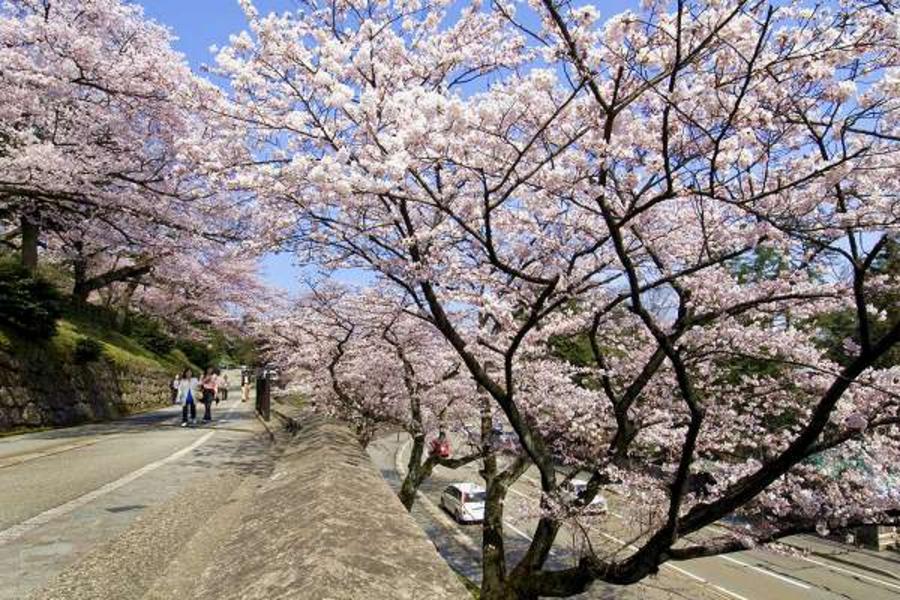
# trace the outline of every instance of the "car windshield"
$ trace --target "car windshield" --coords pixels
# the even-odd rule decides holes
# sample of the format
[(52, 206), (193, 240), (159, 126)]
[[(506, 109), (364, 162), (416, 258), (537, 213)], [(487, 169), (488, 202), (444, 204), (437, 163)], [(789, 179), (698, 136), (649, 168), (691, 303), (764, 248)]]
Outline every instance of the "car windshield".
[(484, 502), (486, 497), (485, 492), (481, 491), (477, 492), (466, 492), (464, 495), (464, 502), (471, 503)]

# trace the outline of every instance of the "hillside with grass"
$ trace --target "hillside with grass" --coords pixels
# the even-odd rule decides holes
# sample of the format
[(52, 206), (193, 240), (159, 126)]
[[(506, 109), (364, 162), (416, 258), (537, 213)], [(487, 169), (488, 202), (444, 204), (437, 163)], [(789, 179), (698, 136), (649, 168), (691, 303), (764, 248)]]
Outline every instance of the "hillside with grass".
[(233, 366), (241, 358), (246, 360), (242, 344), (224, 333), (200, 324), (192, 331), (175, 334), (159, 318), (137, 312), (123, 312), (109, 307), (77, 302), (61, 291), (65, 286), (51, 270), (32, 272), (22, 268), (13, 257), (0, 257), (0, 433), (102, 420), (165, 406), (170, 402), (170, 381), (187, 367), (196, 372), (208, 366)]

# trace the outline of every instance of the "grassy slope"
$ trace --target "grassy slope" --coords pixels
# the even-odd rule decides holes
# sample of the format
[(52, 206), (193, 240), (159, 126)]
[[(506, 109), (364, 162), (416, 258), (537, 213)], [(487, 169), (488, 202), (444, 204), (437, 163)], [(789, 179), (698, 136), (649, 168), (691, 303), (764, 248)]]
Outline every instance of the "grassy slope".
[(0, 346), (14, 354), (30, 354), (36, 351), (50, 351), (62, 360), (67, 362), (72, 360), (77, 341), (81, 338), (92, 338), (101, 344), (104, 357), (116, 365), (123, 368), (132, 367), (155, 369), (160, 369), (173, 374), (189, 366), (195, 368), (181, 351), (176, 349), (164, 356), (156, 355), (128, 336), (87, 319), (71, 316), (58, 322), (55, 336), (47, 342), (42, 344), (27, 340), (8, 330), (0, 328)]

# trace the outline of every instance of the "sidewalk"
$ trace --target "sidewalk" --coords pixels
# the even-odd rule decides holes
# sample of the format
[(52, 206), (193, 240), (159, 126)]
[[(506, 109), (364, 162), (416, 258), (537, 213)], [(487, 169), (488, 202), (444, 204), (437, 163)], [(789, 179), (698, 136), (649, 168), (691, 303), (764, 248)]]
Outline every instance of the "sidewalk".
[(296, 437), (274, 428), (280, 446), (268, 446), (268, 436), (258, 436), (271, 450), (265, 468), (257, 468), (239, 475), (212, 476), (139, 518), (130, 529), (68, 569), (29, 600), (109, 600), (127, 598), (150, 600), (189, 598), (196, 600), (339, 600), (468, 600), (468, 593), (400, 503), (347, 428), (323, 419), (304, 420)]

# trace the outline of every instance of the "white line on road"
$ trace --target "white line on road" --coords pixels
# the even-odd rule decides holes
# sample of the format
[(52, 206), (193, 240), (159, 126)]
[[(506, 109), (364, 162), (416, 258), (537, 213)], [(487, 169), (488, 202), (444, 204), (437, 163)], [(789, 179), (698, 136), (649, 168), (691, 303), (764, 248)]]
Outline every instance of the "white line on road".
[(6, 544), (39, 527), (57, 518), (65, 515), (95, 500), (120, 488), (154, 470), (187, 454), (205, 443), (216, 432), (208, 432), (188, 446), (162, 459), (155, 461), (120, 478), (63, 504), (50, 509), (0, 532), (0, 545)]
[[(416, 494), (421, 504), (432, 517), (445, 528), (456, 541), (471, 552), (476, 553), (480, 551), (479, 547), (471, 538), (464, 534), (459, 529), (458, 524), (451, 521), (445, 512), (435, 504), (422, 492), (417, 490)], [(401, 463), (401, 455), (405, 452), (407, 447), (411, 444), (411, 440), (408, 440), (394, 452), (394, 463), (395, 469), (400, 477), (405, 477), (406, 472)]]
[(114, 434), (103, 438), (97, 437), (77, 442), (62, 445), (58, 445), (47, 450), (27, 453), (16, 455), (11, 458), (5, 457), (0, 460), (0, 468), (4, 468), (21, 464), (33, 460), (47, 457), (97, 444), (99, 442), (121, 436), (123, 434)]
[(533, 538), (521, 530), (511, 524), (507, 521), (504, 521), (504, 525), (505, 525), (514, 532), (525, 539), (529, 541), (533, 541)]
[(862, 574), (861, 573), (833, 565), (816, 560), (803, 556), (799, 556), (800, 559), (813, 564), (832, 570), (844, 573), (874, 582), (892, 588), (900, 590), (900, 585), (895, 584), (873, 577)]
[(749, 600), (749, 599), (741, 595), (715, 584), (710, 584), (711, 587), (725, 594), (733, 597), (739, 600)]
[[(673, 570), (687, 577), (704, 584), (708, 585), (721, 593), (725, 594), (738, 600), (748, 600), (747, 598), (739, 594), (721, 586), (712, 583), (703, 578), (698, 576), (687, 570), (667, 562), (659, 566)], [(637, 547), (605, 532), (594, 529), (592, 529), (607, 538), (632, 550), (637, 551)]]
[[(749, 600), (748, 598), (721, 586), (712, 583), (687, 570), (670, 563), (663, 563), (661, 567), (675, 571), (699, 583), (706, 585), (720, 593), (737, 600)], [(395, 466), (398, 473), (402, 475), (405, 470), (401, 470), (400, 457), (411, 442), (407, 441), (398, 450), (395, 454)], [(611, 540), (636, 551), (637, 547), (602, 531), (594, 530)], [(504, 524), (515, 533), (532, 542), (531, 537), (505, 520)], [(534, 500), (533, 497), (518, 491), (510, 487), (508, 491), (529, 500)], [(418, 496), (430, 505), (430, 500), (418, 491)], [(540, 483), (528, 476), (523, 477), (536, 485)], [(609, 513), (619, 518), (624, 518), (616, 513)], [(554, 554), (553, 549), (550, 554)]]
[(738, 560), (730, 556), (724, 555), (720, 555), (719, 558), (726, 561), (754, 570), (766, 575), (773, 577), (790, 584), (805, 589), (811, 589), (811, 586), (805, 584), (767, 569)]
[[(401, 457), (412, 441), (407, 440), (398, 450), (395, 454), (395, 469), (401, 477), (405, 475), (405, 469), (402, 468), (401, 461)], [(504, 519), (503, 524), (511, 530), (523, 538), (529, 541), (533, 541), (533, 538)], [(417, 491), (417, 496), (428, 505), (432, 507), (437, 508), (435, 504), (420, 491)], [(467, 543), (463, 544), (477, 552), (481, 549), (466, 536)], [(507, 488), (511, 491), (527, 499), (531, 498), (511, 488)], [(450, 526), (458, 531), (458, 524), (452, 522)], [(549, 553), (555, 557), (556, 553), (552, 548)], [(443, 516), (443, 512), (438, 509), (439, 514)]]
[(516, 495), (531, 501), (533, 498), (525, 494), (518, 491), (513, 488), (510, 487), (506, 490)]
[[(754, 570), (766, 575), (803, 589), (811, 589), (811, 586), (791, 578), (765, 568), (743, 562), (730, 556), (724, 555), (720, 555), (716, 558), (729, 562)], [(662, 565), (675, 570), (701, 581), (706, 581), (695, 576), (691, 573), (669, 563)], [(624, 521), (624, 516), (613, 511), (608, 511), (610, 515)], [(605, 536), (619, 543), (625, 543), (602, 532), (601, 532)], [(524, 477), (536, 485), (540, 483), (530, 477)], [(721, 588), (722, 590), (737, 597), (741, 596)], [(632, 546), (633, 550), (637, 550), (637, 548)], [(717, 588), (714, 584), (710, 584)]]

